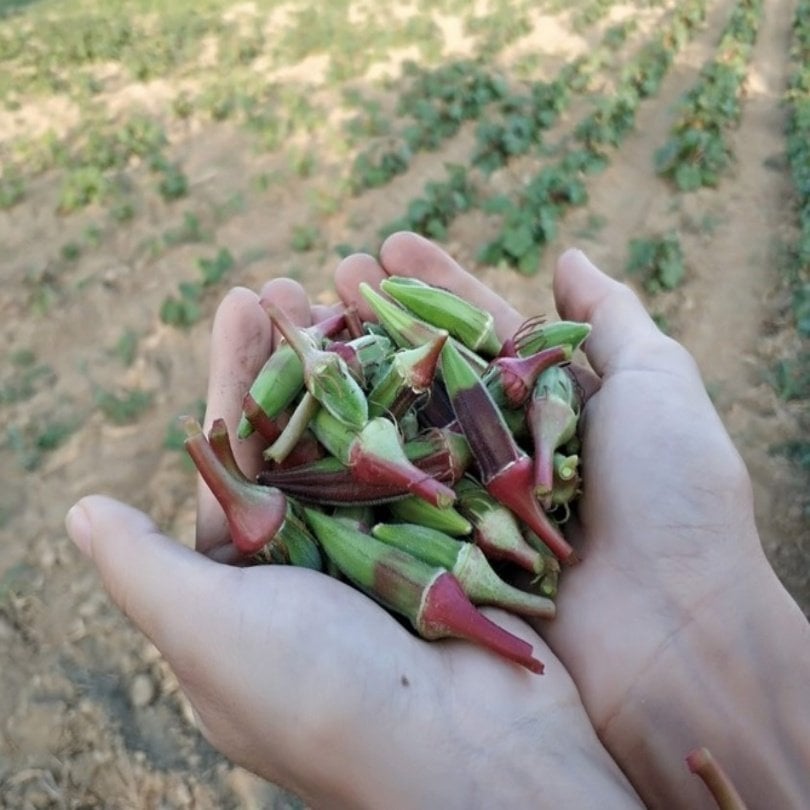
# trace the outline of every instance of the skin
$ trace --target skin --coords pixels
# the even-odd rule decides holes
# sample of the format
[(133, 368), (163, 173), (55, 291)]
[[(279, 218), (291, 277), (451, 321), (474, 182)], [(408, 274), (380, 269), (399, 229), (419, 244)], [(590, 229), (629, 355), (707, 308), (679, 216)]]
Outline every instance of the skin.
[[(763, 556), (754, 521), (749, 477), (706, 394), (694, 361), (683, 348), (660, 333), (631, 290), (601, 274), (579, 251), (569, 251), (559, 259), (553, 294), (561, 317), (593, 324), (585, 352), (594, 371), (583, 416), (584, 495), (570, 536), (584, 562), (565, 572), (557, 619), (533, 627), (495, 610), (489, 615), (533, 644), (547, 671), (536, 677), (464, 642), (419, 642), (366, 598), (336, 581), (308, 571), (277, 567), (245, 569), (221, 564), (233, 558), (220, 508), (203, 486), (200, 491), (196, 553), (161, 535), (145, 515), (100, 495), (82, 499), (67, 516), (68, 533), (95, 564), (111, 597), (164, 654), (189, 696), (207, 739), (233, 761), (293, 790), (317, 807), (636, 806), (710, 808), (713, 802), (683, 762), (688, 751), (705, 744), (720, 762), (751, 806), (801, 807), (810, 793), (810, 723), (802, 711), (810, 668), (808, 625)], [(356, 287), (362, 280), (377, 285), (385, 274), (412, 275), (453, 290), (493, 312), (502, 338), (511, 334), (523, 318), (434, 245), (409, 233), (387, 239), (378, 260), (359, 254), (342, 261), (334, 278), (340, 296), (370, 318)], [(208, 421), (221, 415), (233, 430), (239, 418), (241, 397), (274, 344), (273, 332), (254, 294), (237, 288), (221, 304), (213, 327)], [(302, 326), (321, 316), (298, 285), (280, 278), (263, 289)], [(247, 474), (257, 470), (259, 448), (249, 440), (236, 449)]]

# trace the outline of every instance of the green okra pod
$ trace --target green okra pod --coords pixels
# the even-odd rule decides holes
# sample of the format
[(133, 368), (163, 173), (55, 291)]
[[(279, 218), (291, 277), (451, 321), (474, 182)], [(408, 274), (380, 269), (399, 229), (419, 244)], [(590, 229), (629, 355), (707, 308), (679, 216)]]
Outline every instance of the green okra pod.
[(534, 448), (534, 480), (535, 494), (546, 508), (550, 507), (554, 481), (554, 454), (558, 449), (575, 436), (579, 417), (580, 403), (573, 379), (565, 369), (556, 366), (546, 369), (538, 378), (527, 409), (527, 420), (531, 431)]
[(342, 358), (336, 353), (321, 349), (319, 343), (305, 331), (295, 326), (286, 314), (271, 301), (264, 299), (260, 302), (275, 325), (298, 356), (302, 363), (304, 385), (316, 400), (337, 419), (351, 427), (360, 428), (368, 420), (368, 406), (364, 392)]
[[(248, 438), (257, 423), (265, 426), (262, 435), (270, 442), (274, 441), (281, 431), (283, 424), (276, 429), (273, 422), (293, 401), (304, 386), (303, 366), (298, 356), (288, 343), (282, 342), (270, 356), (257, 375), (243, 401), (243, 414), (239, 424), (237, 434), (240, 439)], [(345, 317), (342, 313), (333, 316), (305, 330), (309, 337), (318, 344), (328, 337), (333, 337), (345, 329)]]
[(386, 607), (406, 617), (420, 636), (429, 640), (452, 637), (466, 639), (485, 647), (537, 674), (543, 671), (543, 664), (533, 657), (531, 645), (500, 627), (478, 611), (466, 596), (455, 577), (443, 568), (426, 563), (407, 553), (387, 545), (371, 536), (363, 534), (317, 511), (306, 509), (305, 519), (314, 532), (326, 554), (343, 574), (359, 588)]
[(382, 290), (403, 306), (432, 326), (444, 329), (473, 351), (491, 357), (497, 355), (501, 349), (501, 342), (496, 335), (494, 317), (488, 312), (447, 290), (433, 286), (414, 278), (393, 276), (383, 280), (380, 285)]
[(539, 618), (554, 618), (555, 606), (551, 600), (521, 590), (510, 585), (501, 579), (492, 568), (480, 548), (474, 544), (455, 539), (437, 530), (414, 524), (399, 523), (395, 524), (378, 524), (371, 530), (375, 538), (409, 553), (429, 564), (443, 567), (454, 575), (473, 604), (497, 606), (519, 614)]
[[(394, 302), (383, 297), (364, 281), (358, 289), (372, 309), (389, 336), (400, 348), (412, 348), (432, 341), (445, 331), (432, 326), (417, 318)], [(483, 374), (487, 366), (487, 362), (473, 351), (451, 338), (448, 342), (454, 344), (478, 374)]]
[(555, 346), (568, 346), (572, 355), (578, 349), (591, 332), (591, 326), (586, 323), (571, 321), (560, 321), (547, 323), (542, 316), (536, 316), (527, 320), (522, 324), (511, 338), (504, 342), (501, 352), (501, 356), (519, 356), (524, 357)]
[(391, 516), (399, 522), (417, 524), (438, 530), (452, 536), (466, 536), (472, 532), (472, 525), (468, 520), (452, 507), (438, 508), (415, 496), (409, 496), (399, 500), (391, 502), (388, 506), (388, 510)]
[(547, 567), (545, 558), (525, 540), (518, 521), (512, 512), (493, 497), (476, 481), (469, 477), (464, 477), (456, 485), (457, 500), (456, 504), (459, 512), (468, 518), (473, 527), (473, 540), (490, 559), (509, 561), (536, 575), (542, 574)]
[(369, 411), (370, 416), (387, 415), (394, 419), (400, 419), (423, 394), (430, 389), (435, 377), (442, 348), (448, 337), (447, 332), (440, 332), (435, 338), (421, 346), (410, 349), (400, 349), (393, 354), (387, 367), (380, 375), (368, 395)]

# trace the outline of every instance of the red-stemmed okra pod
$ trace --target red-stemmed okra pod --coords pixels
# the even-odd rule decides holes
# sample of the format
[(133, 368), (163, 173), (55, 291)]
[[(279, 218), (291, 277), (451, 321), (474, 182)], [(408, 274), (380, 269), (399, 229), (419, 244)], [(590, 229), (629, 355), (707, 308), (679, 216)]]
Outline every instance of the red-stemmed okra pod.
[(483, 376), (484, 383), (498, 406), (502, 408), (517, 409), (523, 407), (531, 395), (539, 375), (548, 368), (570, 360), (571, 350), (569, 346), (563, 345), (549, 348), (525, 357), (504, 357), (493, 360)]
[(374, 483), (387, 482), (404, 486), (408, 492), (424, 499), (438, 507), (450, 506), (456, 498), (452, 488), (427, 475), (410, 461), (404, 452), (396, 426), (389, 420), (383, 417), (372, 418), (359, 430), (348, 427), (337, 419), (323, 407), (312, 420), (311, 429), (321, 444), (331, 453), (350, 469), (353, 478), (360, 483)]
[(381, 289), (393, 299), (429, 324), (444, 329), (474, 352), (490, 357), (496, 356), (501, 351), (501, 342), (496, 333), (494, 317), (490, 313), (445, 289), (433, 286), (415, 278), (392, 276), (383, 280), (380, 285)]
[(437, 530), (417, 524), (399, 523), (380, 523), (372, 529), (373, 536), (386, 543), (409, 553), (427, 563), (444, 568), (455, 576), (465, 593), (474, 604), (496, 606), (521, 615), (549, 619), (555, 617), (555, 604), (547, 598), (525, 592), (508, 584), (498, 576), (479, 547), (472, 543), (457, 540)]
[(469, 519), (473, 527), (473, 540), (482, 550), (489, 559), (509, 561), (535, 575), (541, 575), (547, 568), (545, 557), (525, 541), (519, 524), (513, 513), (494, 498), (476, 481), (469, 477), (463, 477), (455, 486), (457, 496), (456, 507), (458, 511)]
[(566, 345), (571, 347), (572, 354), (581, 345), (591, 332), (591, 326), (586, 323), (571, 321), (561, 321), (546, 323), (542, 316), (535, 316), (526, 320), (516, 331), (513, 336), (505, 341), (501, 349), (500, 357), (519, 356), (524, 357), (555, 346)]
[(442, 348), (448, 337), (448, 332), (442, 331), (433, 339), (423, 345), (410, 349), (400, 349), (393, 354), (386, 369), (382, 371), (368, 395), (369, 416), (387, 415), (396, 420), (400, 420), (411, 407), (431, 386), (435, 378)]
[(541, 509), (534, 494), (534, 477), (532, 460), (517, 445), (498, 408), (481, 380), (449, 341), (442, 351), (442, 375), (459, 423), (467, 439), (478, 466), (481, 480), (488, 492), (512, 511), (543, 539), (560, 560), (569, 563), (578, 561), (574, 551), (559, 531)]
[(418, 409), (418, 415), (421, 424), (428, 427), (444, 428), (455, 422), (455, 415), (444, 385), (440, 378), (436, 378), (427, 397), (420, 405)]
[(543, 664), (533, 656), (531, 645), (497, 625), (477, 610), (464, 593), (456, 578), (443, 568), (428, 564), (403, 551), (389, 546), (373, 537), (358, 532), (334, 519), (314, 510), (305, 509), (305, 517), (327, 555), (344, 575), (360, 589), (386, 607), (406, 617), (420, 636), (425, 639), (460, 638), (479, 644), (538, 674), (543, 672)]
[[(304, 386), (303, 366), (298, 356), (288, 343), (282, 342), (270, 356), (255, 378), (243, 400), (243, 414), (238, 427), (237, 436), (241, 439), (247, 438), (255, 428), (269, 443), (275, 440), (286, 422), (277, 427), (274, 422), (293, 401)], [(310, 337), (318, 343), (327, 338), (335, 337), (345, 329), (345, 315), (340, 312), (305, 330)]]
[[(288, 499), (283, 522), (269, 540), (251, 556), (258, 562), (279, 562), (319, 570), (323, 568), (321, 556), (316, 543), (309, 533), (304, 523), (295, 513), (293, 503)], [(227, 428), (223, 419), (215, 419), (209, 431), (208, 442), (211, 450), (227, 473), (235, 479), (251, 487), (260, 486), (250, 482), (240, 469), (234, 455)], [(239, 545), (234, 541), (235, 546), (249, 555), (250, 549), (255, 543)], [(187, 422), (187, 429), (196, 435), (197, 425)]]
[(261, 304), (279, 331), (298, 356), (302, 363), (305, 388), (337, 419), (350, 427), (360, 428), (368, 420), (368, 407), (365, 394), (339, 354), (321, 349), (319, 343), (304, 330), (297, 327), (281, 309), (268, 299), (261, 299)]
[(746, 810), (746, 805), (727, 773), (707, 748), (702, 747), (691, 751), (686, 757), (686, 762), (690, 771), (700, 777), (716, 802), (718, 810)]
[(232, 541), (236, 548), (244, 555), (253, 555), (266, 545), (273, 542), (286, 517), (287, 511), (287, 499), (280, 490), (253, 483), (240, 471), (232, 453), (223, 420), (218, 420), (212, 428), (216, 452), (206, 438), (200, 425), (194, 417), (185, 417), (183, 423), (186, 436), (185, 447), (203, 479), (223, 509), (226, 516)]
[[(277, 487), (294, 497), (307, 501), (327, 505), (344, 505), (349, 503), (375, 504), (388, 502), (408, 495), (408, 488), (402, 481), (374, 482), (363, 482), (356, 480), (349, 468), (335, 457), (329, 457), (313, 463), (294, 468), (264, 470), (258, 474), (258, 483)], [(407, 458), (426, 475), (451, 486), (462, 476), (470, 464), (471, 456), (467, 443), (463, 436), (450, 431), (432, 429), (415, 440), (405, 444), (403, 449)]]
[(534, 452), (534, 481), (535, 493), (545, 508), (550, 508), (554, 481), (554, 453), (575, 435), (580, 411), (580, 400), (573, 378), (565, 369), (555, 366), (544, 371), (537, 379), (527, 410), (527, 420), (532, 435)]
[(469, 535), (473, 528), (471, 523), (453, 507), (438, 508), (414, 496), (408, 496), (399, 500), (393, 501), (387, 506), (388, 512), (392, 518), (398, 522), (422, 525), (455, 537), (459, 537)]
[[(391, 339), (402, 348), (410, 348), (422, 345), (435, 339), (444, 331), (417, 318), (394, 302), (381, 296), (369, 284), (361, 282), (358, 289), (377, 317)], [(456, 346), (477, 373), (483, 374), (487, 367), (487, 361), (461, 343), (451, 338), (448, 342)]]

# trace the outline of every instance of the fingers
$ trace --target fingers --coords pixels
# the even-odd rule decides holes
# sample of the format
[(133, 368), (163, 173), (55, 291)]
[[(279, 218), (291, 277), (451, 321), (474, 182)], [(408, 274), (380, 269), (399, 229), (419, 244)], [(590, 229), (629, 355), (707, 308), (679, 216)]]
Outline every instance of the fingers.
[[(235, 288), (228, 293), (218, 308), (212, 329), (209, 380), (205, 424), (206, 431), (216, 417), (224, 419), (231, 436), (237, 462), (246, 475), (253, 477), (260, 469), (262, 441), (256, 434), (243, 441), (235, 440), (237, 426), (241, 415), (243, 398), (271, 351), (274, 337), (271, 322), (259, 303), (260, 297), (246, 288)], [(199, 550), (221, 561), (234, 561), (224, 513), (206, 485), (200, 479), (198, 487), (197, 528), (197, 546)], [(311, 320), (308, 298), (302, 287), (292, 280), (279, 278), (271, 281), (262, 288), (261, 296), (271, 298), (299, 325), (308, 326)]]
[[(602, 377), (619, 370), (635, 367), (651, 368), (674, 359), (670, 350), (674, 345), (659, 330), (636, 295), (627, 286), (612, 279), (595, 267), (580, 250), (570, 249), (559, 258), (554, 278), (554, 294), (557, 308), (562, 318), (591, 323), (593, 330), (585, 345), (585, 351), (592, 366)], [(680, 352), (679, 359), (685, 359), (686, 352)]]
[[(271, 352), (272, 328), (269, 319), (260, 306), (256, 294), (246, 288), (234, 288), (226, 295), (217, 310), (212, 329), (209, 368), (209, 378), (204, 425), (207, 432), (215, 418), (223, 418), (229, 431), (238, 463), (248, 475), (253, 474), (259, 447), (256, 436), (242, 442), (235, 441), (236, 431), (241, 413), (243, 396), (250, 386), (256, 374)], [(227, 524), (221, 508), (205, 483), (198, 478), (197, 521), (197, 546), (200, 551), (215, 556), (227, 552), (229, 545)]]
[(354, 254), (341, 261), (335, 271), (335, 281), (336, 291), (346, 306), (354, 305), (357, 309), (359, 317), (364, 321), (376, 321), (376, 317), (358, 290), (359, 285), (364, 282), (376, 289), (385, 277), (385, 272), (376, 260), (368, 254)]
[(198, 633), (198, 612), (191, 606), (205, 603), (214, 586), (218, 566), (203, 556), (160, 534), (152, 521), (139, 511), (104, 496), (88, 496), (77, 503), (70, 511), (66, 519), (66, 528), (72, 540), (96, 565), (104, 585), (114, 602), (161, 650), (170, 649)]
[[(300, 327), (309, 327), (313, 321), (309, 299), (303, 287), (294, 280), (286, 278), (275, 278), (263, 286), (260, 293), (260, 299), (267, 299), (271, 300), (286, 313), (293, 323)], [(275, 329), (273, 335), (273, 347), (274, 349), (281, 337)]]
[(358, 254), (345, 258), (338, 267), (335, 274), (336, 289), (346, 305), (355, 304), (362, 319), (369, 320), (374, 318), (373, 313), (357, 290), (360, 283), (365, 281), (375, 288), (388, 275), (396, 275), (417, 277), (426, 282), (449, 290), (493, 314), (499, 336), (505, 338), (512, 335), (524, 318), (513, 308), (474, 277), (463, 269), (443, 250), (433, 243), (417, 234), (403, 232), (392, 235), (382, 245), (379, 264), (371, 255)]

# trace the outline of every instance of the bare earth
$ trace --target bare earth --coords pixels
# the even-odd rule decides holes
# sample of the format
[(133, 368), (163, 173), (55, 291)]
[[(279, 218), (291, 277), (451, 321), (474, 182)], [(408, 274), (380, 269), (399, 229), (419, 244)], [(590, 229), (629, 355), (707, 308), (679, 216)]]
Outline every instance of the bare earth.
[[(202, 740), (174, 678), (156, 651), (112, 608), (96, 577), (65, 538), (62, 521), (67, 508), (83, 494), (101, 490), (147, 510), (164, 529), (188, 544), (193, 536), (194, 478), (181, 453), (163, 447), (168, 424), (205, 395), (209, 321), (224, 287), (204, 301), (206, 316), (186, 332), (166, 326), (157, 318), (161, 302), (184, 279), (194, 278), (196, 257), (212, 254), (212, 245), (180, 245), (154, 256), (146, 242), (187, 211), (205, 211), (217, 245), (228, 245), (238, 260), (230, 282), (256, 288), (271, 276), (295, 276), (319, 302), (333, 300), (330, 278), (338, 242), (375, 246), (376, 230), (422, 190), (426, 180), (441, 177), (444, 161), (465, 162), (473, 137), (467, 128), (441, 151), (418, 156), (407, 174), (316, 219), (323, 242), (304, 254), (289, 249), (293, 226), (312, 222), (312, 195), (324, 185), (318, 178), (290, 180), (260, 192), (250, 179), (283, 166), (279, 156), (254, 154), (244, 134), (225, 124), (180, 128), (172, 134), (193, 187), (189, 199), (169, 205), (147, 194), (136, 220), (105, 235), (99, 246), (69, 264), (59, 258), (60, 245), (77, 238), (99, 213), (92, 210), (64, 218), (53, 213), (54, 177), (38, 179), (24, 204), (0, 214), (3, 278), (0, 294), (0, 334), (8, 355), (27, 348), (53, 370), (32, 398), (1, 411), (5, 427), (25, 431), (48, 420), (77, 420), (81, 427), (29, 473), (11, 442), (0, 450), (0, 806), (12, 808), (245, 808), (301, 806), (297, 799), (228, 764)], [(781, 99), (789, 68), (787, 56), (794, 2), (771, 0), (757, 41), (741, 127), (732, 135), (737, 164), (718, 189), (678, 196), (653, 172), (652, 159), (674, 117), (674, 103), (693, 81), (724, 25), (730, 2), (715, 3), (704, 30), (679, 54), (658, 95), (642, 104), (635, 131), (612, 157), (607, 170), (589, 180), (590, 204), (566, 217), (558, 240), (533, 278), (475, 264), (475, 253), (494, 224), (478, 211), (454, 222), (446, 246), (458, 259), (529, 313), (554, 311), (549, 283), (555, 255), (568, 245), (579, 245), (611, 275), (623, 277), (629, 238), (653, 231), (679, 230), (688, 265), (685, 285), (646, 302), (698, 359), (707, 386), (752, 475), (762, 542), (787, 588), (810, 613), (810, 538), (801, 503), (806, 499), (791, 463), (771, 448), (800, 435), (800, 409), (777, 398), (765, 373), (789, 345), (788, 298), (779, 272), (780, 248), (794, 237), (790, 178), (784, 166)], [(552, 76), (561, 59), (582, 53), (600, 32), (566, 36), (559, 15), (514, 48), (543, 52), (539, 75)], [(98, 388), (152, 391), (153, 402), (133, 425), (114, 426), (93, 405)], [(126, 368), (113, 350), (125, 328), (138, 336), (134, 362)], [(493, 186), (513, 187), (531, 164), (518, 162), (490, 178)], [(654, 29), (657, 17), (647, 10), (627, 49)], [(582, 101), (548, 136), (560, 137), (587, 105)], [(603, 26), (635, 10), (617, 6)], [(218, 218), (213, 214), (231, 201), (233, 210)]]

